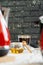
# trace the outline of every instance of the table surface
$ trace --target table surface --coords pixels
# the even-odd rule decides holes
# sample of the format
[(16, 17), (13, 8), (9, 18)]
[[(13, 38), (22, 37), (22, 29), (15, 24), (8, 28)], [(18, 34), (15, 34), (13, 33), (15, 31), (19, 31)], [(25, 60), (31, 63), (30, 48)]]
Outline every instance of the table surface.
[(12, 62), (0, 63), (0, 65), (5, 65), (3, 64), (10, 65), (29, 65), (27, 64), (31, 65), (31, 64), (35, 65), (33, 64), (38, 65), (41, 63), (43, 65), (42, 62), (43, 64), (43, 59), (39, 48), (35, 48), (31, 47), (32, 53), (29, 53), (27, 49), (23, 51), (25, 52), (18, 54), (13, 54), (10, 52), (6, 55), (9, 56), (14, 56), (15, 58), (16, 59)]

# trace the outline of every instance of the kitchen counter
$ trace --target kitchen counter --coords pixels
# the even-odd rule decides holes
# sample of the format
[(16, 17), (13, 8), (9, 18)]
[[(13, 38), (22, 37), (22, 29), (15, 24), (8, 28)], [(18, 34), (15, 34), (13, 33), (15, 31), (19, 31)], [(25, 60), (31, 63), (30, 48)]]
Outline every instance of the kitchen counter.
[(15, 60), (11, 62), (4, 62), (0, 63), (0, 65), (5, 65), (3, 64), (10, 65), (43, 65), (43, 59), (39, 48), (32, 48), (31, 46), (32, 52), (33, 53), (29, 53), (26, 48), (26, 51), (25, 49), (23, 53), (17, 54), (12, 54), (10, 51), (7, 55), (7, 56), (11, 56), (15, 57)]

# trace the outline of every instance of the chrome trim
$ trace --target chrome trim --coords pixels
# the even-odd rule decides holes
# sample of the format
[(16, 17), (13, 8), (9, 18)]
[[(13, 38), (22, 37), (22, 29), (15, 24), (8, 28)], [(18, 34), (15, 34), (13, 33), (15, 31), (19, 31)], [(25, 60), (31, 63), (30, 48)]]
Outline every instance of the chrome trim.
[(9, 49), (9, 46), (7, 45), (3, 46), (0, 46), (0, 50), (4, 50), (7, 49), (5, 50)]
[(9, 47), (10, 46), (6, 45), (5, 44), (4, 49), (9, 49)]

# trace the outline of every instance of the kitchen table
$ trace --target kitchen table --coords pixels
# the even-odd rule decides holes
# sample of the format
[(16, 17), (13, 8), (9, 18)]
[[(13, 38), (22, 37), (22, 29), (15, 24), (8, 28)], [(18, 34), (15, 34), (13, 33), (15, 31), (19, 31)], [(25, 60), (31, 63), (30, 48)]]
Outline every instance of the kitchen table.
[(32, 53), (29, 53), (27, 49), (23, 51), (25, 52), (18, 54), (14, 54), (10, 52), (6, 55), (8, 56), (12, 56), (15, 57), (15, 60), (11, 62), (4, 62), (0, 63), (0, 65), (6, 65), (4, 64), (9, 65), (41, 65), (42, 64), (43, 65), (43, 59), (39, 48), (32, 48), (31, 46)]

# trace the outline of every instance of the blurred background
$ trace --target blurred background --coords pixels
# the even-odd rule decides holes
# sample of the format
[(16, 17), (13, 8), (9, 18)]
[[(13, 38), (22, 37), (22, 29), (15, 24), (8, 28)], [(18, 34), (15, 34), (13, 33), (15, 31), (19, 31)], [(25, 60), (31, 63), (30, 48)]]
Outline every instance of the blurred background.
[(31, 40), (30, 45), (34, 47), (38, 47), (38, 42), (40, 35), (40, 30), (39, 17), (43, 15), (43, 0), (0, 0), (0, 2), (1, 6), (6, 8), (10, 8), (10, 10), (8, 22), (8, 26), (11, 36), (11, 42), (19, 41), (18, 40), (18, 36), (21, 35), (31, 35)]

